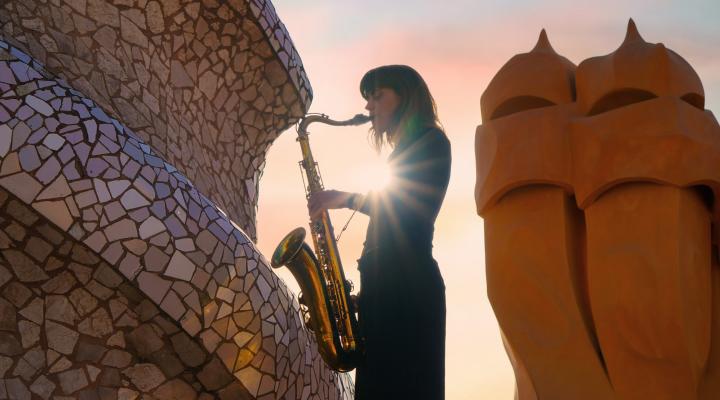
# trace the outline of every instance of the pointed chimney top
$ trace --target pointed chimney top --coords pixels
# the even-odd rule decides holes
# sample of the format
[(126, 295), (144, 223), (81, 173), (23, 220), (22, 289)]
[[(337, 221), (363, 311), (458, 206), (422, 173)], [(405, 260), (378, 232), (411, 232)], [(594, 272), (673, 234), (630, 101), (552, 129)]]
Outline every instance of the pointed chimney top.
[(533, 51), (549, 51), (554, 53), (555, 52), (550, 43), (545, 29), (543, 27), (540, 34), (537, 42), (535, 46), (532, 50)]
[(636, 41), (644, 42), (644, 40), (640, 34), (634, 21), (631, 17), (628, 23), (626, 35), (623, 44), (627, 43), (638, 42)]

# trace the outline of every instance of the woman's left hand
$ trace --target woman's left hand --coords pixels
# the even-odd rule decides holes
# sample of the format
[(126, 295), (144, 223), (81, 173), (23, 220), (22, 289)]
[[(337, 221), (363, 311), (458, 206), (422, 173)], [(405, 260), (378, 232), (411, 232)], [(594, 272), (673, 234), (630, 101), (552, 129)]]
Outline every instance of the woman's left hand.
[(311, 218), (318, 218), (323, 210), (332, 209), (345, 208), (349, 199), (352, 195), (352, 193), (334, 190), (326, 190), (311, 194), (311, 195), (308, 201), (308, 206)]

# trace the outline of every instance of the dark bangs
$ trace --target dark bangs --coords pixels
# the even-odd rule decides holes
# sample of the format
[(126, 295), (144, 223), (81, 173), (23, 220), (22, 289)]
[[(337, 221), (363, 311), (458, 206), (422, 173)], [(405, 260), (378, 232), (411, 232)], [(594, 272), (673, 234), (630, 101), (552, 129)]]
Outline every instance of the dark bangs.
[(393, 89), (402, 98), (402, 94), (407, 92), (407, 88), (401, 88), (402, 84), (408, 78), (402, 76), (404, 71), (399, 70), (397, 67), (405, 67), (392, 65), (390, 66), (384, 66), (373, 69), (367, 72), (363, 77), (360, 83), (360, 91), (363, 98), (367, 100), (374, 92), (380, 88), (386, 88)]

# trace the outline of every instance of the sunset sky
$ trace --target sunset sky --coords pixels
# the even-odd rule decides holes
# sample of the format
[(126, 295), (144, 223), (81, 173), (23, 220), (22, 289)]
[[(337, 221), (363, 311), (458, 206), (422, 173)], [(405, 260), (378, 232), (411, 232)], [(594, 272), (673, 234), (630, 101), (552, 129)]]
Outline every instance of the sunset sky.
[[(555, 50), (576, 64), (589, 57), (611, 53), (622, 43), (628, 18), (632, 17), (647, 42), (662, 42), (690, 62), (704, 82), (707, 108), (720, 114), (720, 1), (634, 1), (632, 6), (623, 1), (490, 1), (468, 0), (424, 1), (417, 0), (311, 1), (272, 0), (278, 14), (288, 28), (315, 92), (310, 112), (322, 112), (338, 120), (366, 111), (358, 89), (359, 80), (368, 69), (385, 64), (408, 64), (423, 74), (437, 103), (440, 117), (452, 144), (453, 165), (450, 186), (436, 226), (434, 253), (446, 282), (448, 312), (446, 391), (448, 399), (512, 399), (514, 388), (514, 375), (500, 340), (497, 323), (486, 296), (483, 230), (482, 219), (476, 214), (473, 194), (475, 179), (474, 140), (475, 128), (480, 123), (479, 98), (496, 71), (515, 54), (530, 51), (544, 27)], [(259, 248), (268, 259), (278, 241), (297, 225), (306, 227), (308, 219), (298, 165), (300, 153), (293, 128), (281, 135), (270, 150), (260, 188), (258, 227)], [(321, 168), (326, 188), (358, 192), (374, 189), (384, 174), (387, 152), (377, 155), (367, 142), (367, 127), (341, 128), (311, 124), (311, 147)], [(359, 257), (368, 221), (364, 215), (356, 214), (339, 244), (347, 277), (360, 286), (355, 260)], [(337, 233), (351, 213), (334, 210), (331, 215)], [(296, 291), (297, 286), (287, 272), (278, 273)]]

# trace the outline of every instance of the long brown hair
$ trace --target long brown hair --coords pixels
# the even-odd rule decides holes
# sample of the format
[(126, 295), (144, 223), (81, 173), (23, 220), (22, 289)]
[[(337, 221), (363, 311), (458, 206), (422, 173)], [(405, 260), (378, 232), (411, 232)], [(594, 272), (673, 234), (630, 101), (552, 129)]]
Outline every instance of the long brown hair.
[(426, 83), (416, 70), (406, 65), (388, 65), (375, 68), (367, 72), (363, 77), (360, 83), (360, 93), (366, 100), (382, 87), (394, 90), (401, 100), (386, 132), (377, 132), (371, 127), (369, 131), (372, 143), (379, 153), (384, 143), (392, 143), (389, 136), (400, 135), (397, 139), (401, 140), (404, 135), (411, 134), (429, 128), (443, 129), (437, 118), (437, 107)]

